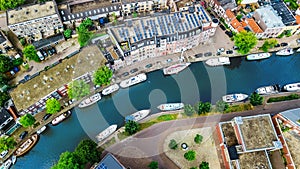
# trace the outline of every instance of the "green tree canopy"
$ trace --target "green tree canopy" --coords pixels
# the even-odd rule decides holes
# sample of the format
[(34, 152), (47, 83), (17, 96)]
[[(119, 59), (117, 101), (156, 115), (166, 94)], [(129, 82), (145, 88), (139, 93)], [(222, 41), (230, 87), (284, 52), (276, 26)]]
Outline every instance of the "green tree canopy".
[(110, 83), (111, 78), (113, 74), (111, 70), (106, 66), (104, 66), (100, 67), (94, 74), (93, 79), (94, 84), (97, 85), (101, 86), (104, 85), (109, 85)]
[(202, 141), (203, 140), (203, 136), (199, 134), (196, 134), (195, 139), (194, 137), (194, 142), (198, 144), (200, 144)]
[(216, 102), (216, 111), (220, 112), (224, 112), (225, 111), (229, 108), (229, 104), (223, 101), (224, 100), (220, 100)]
[(189, 104), (185, 104), (187, 105), (184, 105), (184, 113), (188, 116), (192, 116), (195, 112), (194, 108), (192, 108), (194, 107)]
[(35, 122), (36, 120), (31, 114), (27, 114), (21, 117), (20, 118), (19, 122), (20, 122), (23, 127), (27, 127), (32, 126)]
[(20, 5), (21, 5), (26, 1), (24, 0), (1, 0), (0, 3), (0, 10), (4, 11), (5, 10), (9, 9), (13, 9), (19, 6)]
[(76, 30), (78, 34), (78, 41), (81, 47), (85, 46), (90, 38), (92, 34), (93, 33), (89, 32), (88, 28), (92, 26), (93, 24), (92, 20), (89, 18), (85, 19), (79, 26), (79, 27), (76, 28)]
[(184, 154), (184, 158), (188, 160), (188, 161), (192, 161), (196, 159), (196, 152), (192, 150), (189, 151)]
[(90, 18), (86, 18), (82, 23), (82, 24), (85, 28), (89, 28), (89, 27), (93, 26), (93, 22)]
[(50, 114), (53, 114), (59, 112), (61, 108), (61, 104), (60, 103), (57, 99), (53, 98), (49, 99), (46, 101), (46, 112)]
[(265, 40), (264, 44), (258, 49), (265, 51), (263, 52), (268, 52), (269, 49), (274, 48), (276, 44), (278, 44), (277, 40), (275, 39), (271, 39), (269, 40)]
[(91, 140), (87, 139), (83, 140), (82, 140), (76, 148), (74, 153), (75, 153), (77, 157), (80, 157), (80, 164), (84, 165), (88, 163), (94, 164), (94, 163), (98, 162), (100, 158), (101, 152), (97, 150), (97, 144)]
[(18, 58), (13, 60), (12, 61), (13, 66), (19, 66), (23, 63), (23, 59), (22, 58)]
[(177, 140), (171, 139), (168, 146), (169, 146), (170, 149), (174, 149), (174, 150), (178, 148), (178, 145), (176, 141)]
[(131, 135), (136, 133), (140, 128), (140, 124), (134, 121), (129, 120), (129, 121), (126, 122), (125, 127), (125, 131)]
[(210, 112), (211, 108), (211, 103), (207, 102), (203, 103), (200, 101), (198, 104), (198, 114), (201, 115), (199, 114), (204, 114)]
[(0, 72), (4, 73), (8, 71), (12, 68), (12, 62), (10, 58), (6, 56), (2, 55), (0, 55)]
[(7, 92), (0, 92), (0, 106), (3, 106), (6, 101), (9, 100), (10, 97), (9, 96)]
[(51, 169), (81, 169), (79, 162), (78, 163), (79, 158), (73, 153), (67, 151), (63, 153), (60, 156), (60, 158), (57, 164), (52, 167)]
[(200, 169), (209, 169), (209, 163), (204, 161), (202, 161), (202, 162), (199, 166)]
[(151, 169), (158, 169), (158, 162), (154, 161), (153, 161), (147, 166)]
[(89, 93), (90, 95), (90, 91), (89, 84), (87, 84), (82, 80), (76, 80), (69, 83), (67, 92), (70, 99), (80, 100), (82, 98), (88, 95)]
[(72, 30), (71, 29), (67, 29), (64, 31), (64, 35), (66, 38), (70, 38), (72, 33)]
[(34, 46), (32, 45), (26, 45), (28, 46), (24, 47), (23, 52), (23, 54), (25, 57), (26, 58), (29, 60), (33, 60), (37, 62), (40, 62), (40, 60), (37, 54), (37, 52)]
[(243, 54), (247, 54), (251, 49), (255, 47), (257, 43), (257, 39), (255, 35), (251, 32), (249, 32), (243, 31), (239, 33), (234, 36), (234, 41), (235, 45), (239, 48), (238, 51), (239, 53)]
[(251, 94), (250, 98), (250, 102), (253, 106), (262, 105), (263, 101), (263, 97), (258, 94), (255, 92)]
[(0, 86), (7, 85), (8, 81), (8, 80), (5, 74), (0, 73)]
[(11, 149), (13, 149), (17, 144), (13, 137), (0, 137), (0, 152)]

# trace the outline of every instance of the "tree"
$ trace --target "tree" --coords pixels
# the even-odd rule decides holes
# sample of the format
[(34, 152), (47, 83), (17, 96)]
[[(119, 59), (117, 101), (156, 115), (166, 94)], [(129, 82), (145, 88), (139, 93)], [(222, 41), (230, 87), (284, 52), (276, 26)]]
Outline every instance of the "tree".
[(158, 169), (158, 162), (154, 161), (153, 161), (147, 166), (151, 169)]
[(0, 92), (0, 106), (3, 106), (6, 101), (9, 100), (10, 97), (9, 96), (7, 93), (8, 92)]
[(204, 114), (210, 112), (211, 107), (211, 103), (207, 102), (203, 103), (200, 101), (198, 104), (198, 114), (201, 115), (199, 114)]
[(178, 145), (176, 141), (174, 139), (170, 140), (170, 141), (169, 145), (168, 145), (170, 149), (175, 149), (173, 150), (177, 149)]
[(76, 148), (74, 154), (78, 157), (80, 157), (79, 163), (82, 165), (84, 165), (88, 163), (94, 164), (94, 163), (98, 162), (101, 154), (101, 152), (97, 150), (97, 145), (94, 141), (87, 139), (83, 140), (82, 140)]
[(6, 56), (2, 55), (0, 55), (0, 72), (4, 73), (8, 71), (12, 68), (12, 62), (10, 58)]
[(81, 168), (79, 162), (78, 163), (79, 158), (73, 153), (67, 151), (63, 153), (60, 156), (60, 158), (57, 164), (52, 167), (51, 169), (79, 169)]
[(72, 99), (79, 100), (85, 96), (88, 96), (86, 95), (90, 94), (89, 84), (87, 84), (82, 80), (76, 80), (69, 83), (67, 92), (70, 99)]
[(90, 38), (92, 34), (91, 35), (91, 31), (90, 33), (87, 28), (81, 25), (76, 29), (76, 30), (78, 34), (78, 41), (81, 47), (85, 46)]
[(66, 38), (70, 38), (72, 33), (72, 30), (71, 29), (67, 29), (64, 31), (64, 35)]
[(13, 149), (17, 144), (13, 137), (0, 137), (0, 152), (2, 152), (6, 150)]
[(31, 126), (35, 123), (36, 119), (30, 114), (25, 114), (27, 115), (22, 116), (19, 121), (23, 127), (27, 127)]
[(4, 11), (4, 10), (16, 8), (17, 6), (21, 5), (26, 1), (24, 0), (1, 0), (0, 3), (0, 10)]
[(18, 58), (13, 60), (12, 61), (13, 66), (19, 66), (23, 63), (23, 59), (22, 58)]
[(59, 112), (61, 108), (60, 102), (56, 99), (54, 98), (50, 98), (52, 99), (48, 99), (46, 102), (46, 112), (50, 114), (53, 114)]
[(198, 144), (200, 144), (202, 141), (203, 140), (203, 136), (199, 134), (196, 134), (195, 139), (194, 137), (194, 142)]
[(253, 106), (262, 105), (263, 101), (263, 97), (258, 94), (255, 92), (251, 94), (250, 98), (250, 102)]
[(199, 166), (200, 169), (209, 169), (209, 163), (204, 161), (202, 161), (202, 162)]
[(26, 56), (24, 57), (30, 60), (33, 60), (37, 62), (40, 62), (40, 60), (37, 54), (37, 52), (34, 46), (32, 45), (26, 45), (28, 46), (24, 47), (23, 51), (23, 55)]
[(104, 66), (100, 67), (94, 74), (93, 79), (94, 84), (97, 85), (101, 86), (104, 85), (109, 85), (110, 83), (111, 78), (113, 74), (111, 70), (106, 66)]
[(267, 51), (271, 48), (274, 48), (275, 45), (278, 44), (277, 40), (275, 39), (269, 39), (271, 40), (266, 40), (262, 46), (262, 47), (259, 48), (259, 49), (264, 51), (265, 52), (269, 52)]
[(82, 23), (85, 28), (89, 28), (89, 27), (93, 26), (93, 22), (90, 18), (86, 18)]
[(229, 107), (228, 103), (227, 103), (222, 100), (220, 100), (216, 102), (216, 111), (221, 112), (222, 112), (226, 111)]
[(139, 123), (138, 123), (134, 121), (130, 120), (126, 122), (125, 127), (125, 131), (131, 135), (136, 133), (140, 128), (140, 127)]
[(196, 152), (192, 150), (189, 151), (184, 154), (185, 159), (189, 160), (187, 161), (192, 161), (196, 159)]
[(250, 32), (243, 31), (239, 33), (234, 36), (234, 41), (236, 47), (237, 45), (238, 49), (239, 47), (238, 52), (242, 54), (247, 54), (257, 43), (257, 39), (255, 35), (251, 32)]
[(195, 112), (195, 111), (193, 107), (194, 106), (192, 106), (188, 104), (187, 104), (185, 105), (184, 106), (184, 113), (188, 116), (192, 116)]

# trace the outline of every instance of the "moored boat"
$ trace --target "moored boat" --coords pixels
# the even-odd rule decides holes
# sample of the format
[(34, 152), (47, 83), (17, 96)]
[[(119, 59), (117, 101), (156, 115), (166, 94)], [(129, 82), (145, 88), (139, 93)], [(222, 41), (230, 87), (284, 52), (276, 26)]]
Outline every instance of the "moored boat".
[(11, 159), (9, 159), (3, 163), (0, 167), (0, 169), (9, 169), (12, 164), (12, 163)]
[(180, 64), (176, 64), (163, 69), (164, 76), (165, 75), (169, 75), (176, 74), (182, 71), (190, 65), (192, 63), (178, 63)]
[(115, 125), (112, 125), (107, 128), (103, 131), (99, 133), (96, 137), (96, 138), (99, 142), (102, 141), (109, 136), (115, 132), (117, 128), (117, 125), (113, 124)]
[(21, 156), (25, 154), (37, 143), (39, 136), (40, 135), (36, 134), (33, 135), (18, 147), (14, 154), (17, 157)]
[(120, 83), (120, 87), (125, 88), (129, 87), (136, 84), (140, 83), (147, 80), (147, 75), (144, 73), (140, 73), (142, 74), (139, 74), (135, 76), (125, 80)]
[(300, 48), (299, 47), (296, 51), (296, 52), (300, 52)]
[(101, 99), (101, 97), (100, 93), (97, 93), (84, 100), (80, 103), (78, 107), (81, 108), (83, 108), (91, 105), (95, 103)]
[(137, 122), (137, 121), (141, 120), (147, 116), (148, 114), (149, 116), (150, 110), (141, 110), (125, 117), (125, 121), (129, 121), (129, 120)]
[(165, 104), (160, 104), (157, 108), (163, 111), (167, 111), (176, 110), (182, 109), (184, 106), (184, 104), (182, 103), (169, 103)]
[(242, 101), (248, 98), (248, 95), (240, 93), (236, 94), (231, 94), (223, 96), (222, 99), (224, 102), (230, 103)]
[(17, 159), (16, 155), (15, 157), (13, 154), (11, 158), (12, 164), (16, 164), (15, 163)]
[(257, 54), (253, 54), (247, 55), (246, 59), (247, 57), (247, 60), (257, 60), (269, 58), (271, 55), (270, 53), (255, 53)]
[(216, 66), (229, 65), (230, 63), (230, 59), (227, 57), (217, 57), (219, 58), (214, 58), (208, 59), (205, 63), (209, 66)]
[(104, 89), (103, 88), (102, 94), (104, 95), (108, 95), (118, 90), (119, 90), (119, 85), (117, 84), (113, 84), (115, 85), (112, 85)]
[(287, 56), (293, 54), (294, 52), (292, 48), (287, 48), (280, 50), (277, 52), (276, 51), (276, 55), (283, 56)]
[(37, 132), (35, 133), (40, 134), (46, 130), (47, 126), (45, 126), (41, 127), (38, 131), (37, 129)]
[(57, 125), (61, 122), (68, 118), (72, 113), (70, 110), (58, 116), (51, 121), (51, 123), (53, 126)]
[(300, 91), (300, 83), (291, 83), (293, 84), (288, 84), (283, 87), (283, 89), (289, 92), (291, 92)]
[(261, 87), (256, 89), (255, 92), (261, 95), (265, 95), (278, 93), (280, 91), (280, 87), (277, 83), (276, 85), (267, 86)]

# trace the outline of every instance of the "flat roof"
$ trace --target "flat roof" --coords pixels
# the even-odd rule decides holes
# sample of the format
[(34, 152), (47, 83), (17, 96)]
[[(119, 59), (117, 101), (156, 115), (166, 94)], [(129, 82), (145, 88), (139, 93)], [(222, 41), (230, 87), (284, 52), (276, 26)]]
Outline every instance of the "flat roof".
[(234, 129), (234, 127), (233, 127), (231, 122), (228, 122), (220, 124), (225, 140), (226, 144), (228, 147), (238, 145), (238, 143)]
[(241, 133), (241, 137), (244, 143), (244, 146), (247, 151), (251, 150), (260, 149), (275, 148), (274, 141), (278, 141), (278, 140), (271, 118), (269, 114), (264, 115), (250, 116), (246, 117), (242, 117), (242, 121), (240, 121), (237, 123)]
[(276, 12), (277, 10), (277, 14), (282, 18), (282, 22), (286, 25), (288, 25), (296, 22), (296, 20), (294, 16), (287, 6), (286, 6), (284, 2), (277, 2), (279, 3), (275, 3), (271, 5)]
[(125, 169), (125, 168), (112, 154), (108, 153), (100, 162), (96, 168), (94, 169)]
[(27, 21), (48, 16), (55, 14), (56, 14), (56, 9), (55, 11), (56, 5), (53, 1), (47, 1), (47, 2), (40, 4), (35, 4), (33, 5), (20, 7), (16, 9), (7, 11), (8, 25), (10, 25)]
[(255, 151), (257, 152), (244, 153), (239, 155), (239, 163), (240, 169), (253, 169), (257, 168), (264, 169), (272, 169), (272, 166), (269, 165), (271, 165), (267, 154), (266, 151)]
[(256, 12), (254, 13), (258, 13), (260, 16), (261, 21), (265, 23), (265, 25), (269, 28), (279, 27), (283, 27), (285, 26), (281, 17), (279, 17), (277, 13), (272, 6), (262, 6), (254, 11)]
[(123, 42), (129, 40), (133, 43), (139, 42), (157, 36), (165, 36), (173, 34), (187, 32), (196, 29), (201, 29), (204, 23), (210, 23), (211, 19), (202, 6), (195, 6), (195, 13), (190, 13), (178, 12), (170, 14), (157, 15), (152, 17), (148, 17), (130, 20), (126, 20), (125, 24), (110, 28), (118, 42)]
[(282, 112), (280, 114), (286, 118), (291, 121), (296, 125), (300, 127), (300, 123), (296, 121), (300, 120), (300, 108), (296, 108), (298, 109), (293, 109)]

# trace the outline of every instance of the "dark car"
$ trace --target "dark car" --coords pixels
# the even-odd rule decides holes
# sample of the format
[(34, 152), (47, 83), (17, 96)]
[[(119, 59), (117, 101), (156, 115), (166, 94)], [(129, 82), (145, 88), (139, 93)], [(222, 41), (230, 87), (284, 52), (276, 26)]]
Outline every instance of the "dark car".
[(131, 68), (130, 73), (134, 73), (138, 71), (138, 69), (136, 68), (133, 69), (132, 70)]
[(45, 121), (53, 114), (46, 114), (45, 116), (44, 114), (43, 120)]
[(28, 132), (29, 131), (26, 131), (22, 132), (19, 136), (19, 137), (21, 140), (25, 138), (27, 136)]
[(205, 57), (212, 56), (212, 52), (208, 52), (204, 54)]
[(56, 49), (54, 47), (50, 49), (52, 53), (56, 53)]
[(221, 53), (219, 52), (218, 52), (216, 53), (218, 57)]
[(225, 34), (229, 36), (230, 38), (233, 37), (233, 33), (229, 31), (225, 31)]
[(219, 25), (222, 30), (225, 31), (226, 29), (224, 25), (222, 24)]
[(123, 77), (124, 75), (124, 77), (129, 75), (129, 73), (128, 72), (124, 72), (122, 75)]
[(233, 54), (233, 51), (232, 50), (228, 50), (227, 49), (226, 54)]
[(288, 46), (288, 43), (284, 43), (284, 42), (279, 45), (283, 47), (285, 46)]
[(280, 47), (280, 44), (277, 44), (273, 47)]
[(47, 51), (49, 55), (53, 55), (53, 51), (52, 53), (51, 49), (50, 49)]
[(40, 51), (44, 57), (47, 57), (48, 55), (46, 51), (45, 53), (45, 51), (41, 49)]
[(144, 67), (149, 68), (153, 66), (152, 64), (148, 64)]
[(199, 58), (203, 56), (203, 54), (201, 53), (197, 54), (195, 54), (195, 58)]

